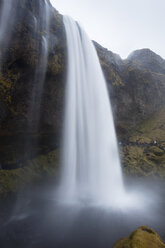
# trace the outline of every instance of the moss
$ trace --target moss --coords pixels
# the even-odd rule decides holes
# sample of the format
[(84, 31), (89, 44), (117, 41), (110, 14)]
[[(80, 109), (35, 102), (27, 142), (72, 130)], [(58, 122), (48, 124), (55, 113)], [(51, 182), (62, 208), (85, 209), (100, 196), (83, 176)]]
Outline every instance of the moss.
[(124, 238), (118, 241), (114, 246), (114, 248), (165, 248), (165, 245), (158, 234), (153, 230), (152, 229), (145, 226), (141, 226), (135, 231), (127, 238)]
[(154, 114), (148, 119), (142, 122), (132, 130), (132, 135), (130, 136), (137, 136), (138, 138), (149, 139), (152, 141), (160, 142), (165, 141), (165, 110), (163, 107), (161, 110)]
[(6, 74), (4, 74), (0, 73), (0, 98), (9, 108), (12, 104), (12, 94), (15, 83), (16, 83), (20, 76), (20, 73), (14, 73), (10, 71), (12, 70), (8, 70), (7, 69)]
[(164, 153), (164, 151), (158, 147), (154, 146), (151, 146), (149, 149), (150, 152), (155, 154), (157, 156), (162, 156)]
[[(123, 154), (124, 160), (124, 165), (125, 163), (124, 172), (128, 175), (138, 176), (152, 177), (157, 175), (161, 175), (164, 176), (165, 174), (165, 170), (163, 173), (163, 169), (164, 170), (160, 164), (158, 167), (157, 163), (158, 159), (156, 155), (151, 152), (150, 153), (148, 149), (149, 148), (130, 145), (131, 146), (128, 146), (124, 147), (123, 151), (124, 155)], [(163, 159), (165, 162), (165, 157)]]
[(100, 61), (101, 65), (106, 77), (106, 80), (111, 82), (112, 85), (117, 87), (124, 86), (124, 84), (120, 76), (116, 73), (114, 69), (110, 67), (109, 66), (105, 61), (104, 58), (100, 58)]
[(142, 144), (146, 143), (144, 144), (150, 144), (152, 141), (152, 139), (147, 137), (143, 137), (139, 136), (141, 137), (137, 136), (134, 136), (130, 138), (129, 141), (135, 143)]
[(137, 176), (154, 176), (165, 177), (165, 109), (161, 109), (160, 111), (150, 117), (150, 119), (143, 121), (133, 129), (127, 133), (128, 140), (127, 144), (123, 147), (123, 156), (122, 154), (123, 159), (124, 169), (125, 173)]
[(8, 106), (11, 102), (11, 97), (10, 93), (11, 95), (12, 81), (10, 79), (6, 79), (3, 75), (4, 74), (0, 73), (0, 98), (3, 99), (3, 100)]
[(64, 70), (63, 55), (59, 53), (58, 55), (55, 55), (49, 58), (48, 69), (48, 70), (51, 74), (56, 75), (62, 73)]
[(17, 192), (20, 187), (24, 187), (29, 184), (43, 180), (44, 177), (49, 176), (55, 176), (58, 167), (59, 161), (59, 154), (58, 150), (56, 150), (44, 155), (42, 155), (32, 160), (27, 162), (26, 166), (21, 168), (10, 170), (0, 170), (0, 195), (3, 195), (12, 192)]

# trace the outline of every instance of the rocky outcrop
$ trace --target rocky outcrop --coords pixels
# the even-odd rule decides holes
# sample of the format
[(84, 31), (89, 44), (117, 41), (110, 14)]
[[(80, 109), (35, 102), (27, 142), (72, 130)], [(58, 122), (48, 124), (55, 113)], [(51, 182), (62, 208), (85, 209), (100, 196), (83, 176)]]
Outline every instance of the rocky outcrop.
[(152, 229), (145, 226), (141, 226), (128, 237), (120, 240), (114, 245), (114, 248), (165, 248), (165, 245), (158, 234), (153, 230)]
[(143, 121), (132, 130), (128, 134), (128, 138), (127, 142), (123, 143), (122, 149), (123, 163), (125, 172), (129, 175), (144, 176), (151, 176), (165, 177), (165, 109), (164, 106), (161, 110), (154, 114), (149, 118), (147, 120)]
[(141, 70), (145, 70), (149, 71), (153, 73), (156, 73), (165, 74), (165, 60), (155, 53), (149, 49), (141, 49), (133, 52), (129, 55), (126, 61), (127, 64), (131, 64), (136, 68), (140, 69)]
[[(17, 0), (12, 7), (12, 13), (17, 13), (13, 19), (12, 29), (10, 31), (10, 41), (8, 45), (5, 49), (5, 53), (0, 74), (0, 160), (0, 164), (3, 169), (12, 169), (20, 166), (25, 163), (28, 158), (29, 154), (26, 150), (29, 150), (29, 144), (38, 144), (38, 149), (32, 154), (33, 158), (37, 154), (43, 154), (56, 148), (58, 144), (62, 120), (65, 69), (65, 34), (61, 15), (49, 3), (50, 21), (48, 62), (41, 103), (41, 113), (36, 113), (40, 118), (39, 122), (40, 124), (37, 129), (34, 128), (36, 124), (31, 115), (30, 108), (33, 92), (36, 82), (36, 69), (39, 63), (41, 50), (42, 36), (46, 31), (42, 24), (43, 17), (42, 12), (45, 2), (44, 0)], [(38, 70), (38, 77), (43, 72)], [(29, 127), (29, 122), (32, 125)], [(31, 141), (28, 140), (30, 136)], [(0, 2), (2, 4), (2, 0)]]
[(137, 51), (133, 52), (126, 60), (121, 60), (121, 58), (115, 54), (100, 46), (95, 43), (103, 70), (106, 77), (111, 99), (118, 134), (123, 140), (125, 132), (127, 134), (129, 129), (136, 126), (138, 124), (143, 120), (146, 120), (159, 110), (165, 105), (165, 100), (164, 96), (165, 92), (165, 61), (161, 57), (157, 55), (153, 52), (148, 49), (144, 49)]
[[(165, 60), (155, 53), (148, 49), (142, 49), (134, 52), (125, 60), (121, 60), (120, 57), (95, 43), (102, 67), (106, 78), (112, 104), (114, 114), (117, 133), (120, 143), (121, 157), (124, 170), (128, 175), (143, 176), (165, 176), (165, 139), (164, 135), (165, 131), (165, 97)], [(156, 150), (161, 149), (161, 155), (155, 154), (152, 149), (153, 145)]]
[[(38, 65), (42, 36), (46, 31), (41, 25), (43, 16), (40, 12), (44, 7), (45, 0), (16, 0), (13, 9), (13, 13), (17, 13), (11, 26), (10, 35), (10, 42), (5, 48), (5, 59), (1, 68), (0, 75), (0, 169), (0, 177), (1, 182), (5, 171), (5, 179), (8, 172), (12, 176), (11, 170), (18, 170), (29, 165), (28, 161), (41, 155), (45, 155), (59, 147), (60, 133), (62, 125), (62, 118), (64, 98), (64, 86), (66, 70), (66, 50), (65, 33), (61, 15), (49, 3), (50, 17), (50, 32), (48, 58), (48, 63), (41, 102), (40, 124), (38, 129), (33, 128), (36, 124), (32, 119), (29, 109), (31, 102), (31, 96), (36, 83), (35, 79), (36, 69)], [(164, 137), (165, 129), (165, 121), (163, 117), (165, 113), (165, 61), (158, 55), (148, 49), (144, 49), (136, 51), (129, 56), (127, 60), (123, 60), (117, 55), (94, 42), (105, 76), (112, 104), (117, 133), (121, 146), (121, 151), (124, 170), (128, 174), (140, 176), (160, 175), (164, 175), (165, 155), (164, 157), (165, 141)], [(29, 144), (37, 144), (37, 149), (29, 153)], [(29, 122), (33, 124), (29, 130)], [(3, 1), (0, 0), (1, 6)]]

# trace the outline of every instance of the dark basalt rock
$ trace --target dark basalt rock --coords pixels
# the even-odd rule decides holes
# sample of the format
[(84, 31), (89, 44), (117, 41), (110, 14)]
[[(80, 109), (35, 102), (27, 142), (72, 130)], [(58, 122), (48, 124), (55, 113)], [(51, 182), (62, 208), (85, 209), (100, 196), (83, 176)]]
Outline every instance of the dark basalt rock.
[(149, 49), (141, 49), (133, 52), (129, 55), (126, 61), (127, 63), (131, 63), (134, 67), (152, 72), (165, 74), (165, 62), (163, 58), (162, 58), (158, 55)]
[[(59, 147), (62, 124), (64, 99), (64, 92), (66, 72), (66, 47), (65, 32), (62, 20), (62, 16), (50, 5), (50, 33), (48, 59), (48, 63), (41, 104), (40, 122), (39, 129), (35, 129), (36, 123), (32, 118), (29, 108), (31, 101), (31, 96), (36, 82), (35, 78), (36, 68), (39, 62), (40, 46), (42, 34), (46, 32), (41, 26), (43, 16), (39, 13), (44, 6), (44, 0), (16, 0), (13, 10), (15, 17), (10, 27), (10, 40), (8, 45), (5, 49), (5, 58), (0, 74), (0, 175), (2, 169), (12, 171), (28, 166), (28, 160), (48, 153)], [(144, 49), (136, 51), (125, 60), (94, 42), (107, 83), (112, 105), (114, 116), (116, 129), (118, 137), (121, 142), (121, 149), (123, 165), (124, 169), (128, 174), (141, 176), (156, 175), (165, 175), (164, 171), (165, 157), (156, 153), (150, 148), (156, 139), (159, 148), (164, 149), (165, 147), (164, 137), (165, 129), (164, 120), (162, 117), (165, 113), (165, 61), (159, 56), (148, 49)], [(37, 148), (29, 151), (30, 144)], [(29, 122), (33, 123), (29, 130)], [(36, 30), (36, 20), (39, 25)], [(1, 5), (4, 0), (0, 0)], [(148, 146), (144, 146), (147, 142)]]
[[(159, 56), (153, 52), (148, 49), (144, 49), (136, 51), (125, 60), (121, 60), (121, 58), (96, 43), (95, 44), (100, 60), (105, 76), (107, 80), (108, 87), (110, 91), (111, 100), (118, 132), (119, 135), (121, 130), (121, 138), (123, 138), (124, 128), (126, 133), (130, 127), (135, 126), (143, 120), (147, 119), (159, 110), (161, 110), (163, 105), (165, 107), (165, 98), (163, 97), (165, 93), (165, 61)], [(153, 64), (153, 60), (155, 64), (154, 68), (148, 65)], [(158, 69), (156, 68), (162, 66)]]
[[(56, 148), (59, 142), (62, 119), (64, 89), (66, 44), (65, 43), (65, 34), (61, 15), (50, 5), (50, 36), (49, 43), (48, 62), (46, 75), (41, 103), (40, 123), (38, 131), (35, 127), (36, 124), (31, 115), (29, 109), (31, 97), (36, 80), (35, 81), (36, 68), (39, 62), (40, 50), (40, 44), (42, 33), (46, 31), (41, 28), (42, 18), (41, 11), (44, 7), (44, 0), (17, 0), (13, 6), (12, 13), (16, 13), (12, 27), (9, 44), (5, 52), (5, 58), (0, 74), (0, 159), (0, 163), (3, 169), (15, 168), (21, 164), (17, 161), (27, 161), (26, 149), (30, 143), (29, 138), (35, 143), (39, 143), (39, 148), (32, 154), (32, 158), (38, 154), (42, 154)], [(29, 122), (33, 125), (29, 129)], [(35, 26), (38, 22), (37, 31)], [(2, 0), (0, 1), (2, 5)]]
[[(145, 176), (158, 176), (164, 177), (165, 151), (165, 139), (164, 135), (165, 131), (165, 96), (165, 60), (155, 53), (148, 49), (143, 49), (133, 52), (126, 60), (122, 60), (120, 57), (97, 44), (98, 43), (94, 43), (96, 47), (108, 86), (114, 115), (117, 134), (120, 141), (122, 163), (125, 171), (128, 175)], [(155, 154), (149, 149), (154, 144), (158, 149), (161, 147), (163, 154), (161, 157)]]

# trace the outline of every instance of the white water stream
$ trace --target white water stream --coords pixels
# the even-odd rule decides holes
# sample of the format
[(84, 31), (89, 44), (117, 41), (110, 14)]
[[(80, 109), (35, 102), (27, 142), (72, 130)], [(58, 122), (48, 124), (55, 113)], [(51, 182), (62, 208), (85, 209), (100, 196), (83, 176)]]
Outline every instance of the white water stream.
[(62, 157), (62, 169), (60, 185), (60, 194), (64, 201), (69, 202), (87, 202), (105, 204), (110, 204), (120, 200), (124, 194), (124, 188), (116, 136), (112, 112), (105, 80), (103, 74), (96, 51), (92, 42), (79, 24), (69, 17), (64, 16), (64, 23), (66, 31), (68, 55), (68, 66), (66, 94), (64, 128)]
[[(40, 19), (43, 21), (40, 23), (35, 22), (36, 24), (36, 30), (40, 29), (43, 33), (41, 37), (41, 39), (39, 43), (39, 53), (38, 66), (36, 67), (35, 80), (31, 100), (30, 110), (31, 116), (32, 116), (31, 121), (35, 123), (35, 129), (38, 130), (40, 118), (41, 107), (44, 85), (46, 74), (48, 62), (49, 43), (50, 31), (50, 6), (47, 0), (44, 0), (44, 8), (41, 4), (40, 13)], [(30, 121), (30, 123), (30, 129), (32, 126)]]

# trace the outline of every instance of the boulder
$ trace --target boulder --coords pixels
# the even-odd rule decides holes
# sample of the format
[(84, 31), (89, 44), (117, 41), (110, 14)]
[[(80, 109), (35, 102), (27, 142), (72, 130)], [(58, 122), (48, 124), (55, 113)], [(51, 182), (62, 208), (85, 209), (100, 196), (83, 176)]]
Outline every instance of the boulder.
[(127, 238), (123, 238), (117, 242), (114, 246), (114, 248), (165, 248), (165, 245), (158, 234), (152, 229), (143, 225), (136, 230), (128, 237)]

